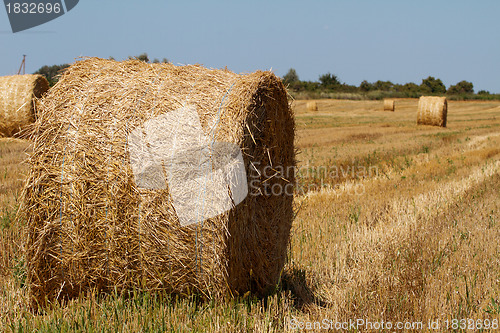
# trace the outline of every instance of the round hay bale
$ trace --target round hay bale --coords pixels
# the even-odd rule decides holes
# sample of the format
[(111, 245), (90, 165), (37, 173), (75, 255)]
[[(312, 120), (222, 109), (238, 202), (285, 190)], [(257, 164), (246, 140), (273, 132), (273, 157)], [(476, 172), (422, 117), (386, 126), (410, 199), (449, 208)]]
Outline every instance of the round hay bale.
[[(294, 119), (282, 81), (272, 73), (260, 71), (243, 76), (226, 70), (214, 70), (195, 65), (149, 64), (134, 60), (122, 62), (91, 58), (74, 63), (42, 101), (39, 116), (33, 128), (34, 146), (29, 161), (30, 167), (19, 216), (28, 223), (27, 259), (28, 273), (27, 282), (33, 305), (64, 298), (71, 298), (90, 290), (125, 292), (131, 289), (168, 292), (182, 295), (195, 293), (208, 298), (252, 292), (263, 295), (277, 284), (285, 261), (293, 214), (294, 154)], [(236, 146), (241, 152), (248, 188), (247, 196), (236, 199), (232, 187), (224, 189), (233, 199), (230, 209), (193, 223), (187, 223), (181, 216), (190, 205), (211, 188), (196, 191), (189, 187), (204, 175), (181, 175), (184, 169), (172, 176), (168, 158), (162, 160), (157, 170), (148, 165), (138, 174), (133, 162), (135, 157), (139, 162), (155, 149), (173, 152), (171, 148), (178, 144), (186, 149), (171, 159), (183, 167), (197, 158), (214, 159), (216, 146)], [(176, 205), (176, 195), (194, 194), (181, 209)], [(136, 137), (152, 139), (136, 150)], [(203, 138), (210, 138), (211, 144), (195, 152)], [(185, 139), (172, 145), (170, 131)], [(219, 167), (214, 162), (207, 172), (216, 176)], [(214, 195), (204, 198), (209, 202), (218, 200)], [(199, 118), (188, 123), (186, 117)], [(199, 140), (191, 139), (194, 132)]]
[(447, 101), (446, 97), (426, 96), (421, 96), (418, 103), (417, 120), (417, 125), (428, 125), (446, 127), (447, 119)]
[(11, 137), (20, 131), (29, 124), (34, 122), (36, 117), (35, 111), (36, 107), (35, 104), (36, 98), (40, 98), (49, 88), (49, 82), (41, 75), (16, 75), (12, 76), (6, 76), (0, 77), (0, 135)]
[(384, 99), (384, 111), (395, 111), (395, 101), (391, 99)]
[(307, 111), (318, 111), (318, 106), (316, 101), (307, 101), (306, 105)]

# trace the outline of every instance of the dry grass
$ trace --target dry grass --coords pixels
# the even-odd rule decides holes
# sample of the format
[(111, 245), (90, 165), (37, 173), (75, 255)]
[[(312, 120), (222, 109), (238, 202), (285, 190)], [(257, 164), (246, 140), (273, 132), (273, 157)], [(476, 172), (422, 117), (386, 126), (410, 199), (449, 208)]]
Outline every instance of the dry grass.
[[(0, 247), (4, 275), (0, 279), (0, 318), (4, 328), (47, 331), (72, 330), (132, 330), (255, 331), (262, 332), (292, 330), (291, 321), (354, 320), (424, 322), (424, 332), (428, 321), (441, 319), (440, 331), (450, 331), (443, 326), (446, 319), (500, 319), (500, 193), (500, 102), (449, 102), (450, 114), (448, 127), (417, 127), (414, 120), (418, 100), (398, 100), (398, 113), (371, 112), (380, 107), (380, 102), (319, 100), (320, 112), (312, 114), (307, 111), (305, 101), (295, 101), (300, 165), (316, 170), (321, 166), (338, 167), (377, 167), (378, 173), (322, 177), (321, 173), (298, 179), (303, 185), (327, 183), (337, 185), (329, 188), (313, 188), (305, 194), (297, 196), (296, 203), (300, 208), (293, 225), (290, 258), (275, 295), (260, 300), (249, 297), (223, 302), (200, 302), (187, 298), (158, 297), (139, 293), (127, 299), (119, 296), (99, 297), (95, 295), (75, 301), (64, 307), (58, 305), (41, 315), (34, 315), (27, 310), (24, 285), (23, 254), (18, 249), (25, 226), (10, 223), (3, 231)], [(22, 157), (19, 142), (1, 146), (0, 170), (19, 161)], [(15, 169), (0, 184), (18, 184), (12, 179), (22, 178), (23, 169)], [(1, 197), (7, 205), (15, 205), (15, 195), (9, 192)]]

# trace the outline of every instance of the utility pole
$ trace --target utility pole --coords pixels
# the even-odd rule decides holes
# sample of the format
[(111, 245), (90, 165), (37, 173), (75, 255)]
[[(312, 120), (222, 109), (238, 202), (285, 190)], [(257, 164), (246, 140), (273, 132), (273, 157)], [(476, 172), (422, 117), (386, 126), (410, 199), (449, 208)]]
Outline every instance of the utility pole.
[(21, 65), (19, 69), (17, 74), (19, 75), (21, 72), (21, 68), (24, 76), (25, 72), (25, 61), (26, 55), (23, 55), (23, 59), (21, 63)]

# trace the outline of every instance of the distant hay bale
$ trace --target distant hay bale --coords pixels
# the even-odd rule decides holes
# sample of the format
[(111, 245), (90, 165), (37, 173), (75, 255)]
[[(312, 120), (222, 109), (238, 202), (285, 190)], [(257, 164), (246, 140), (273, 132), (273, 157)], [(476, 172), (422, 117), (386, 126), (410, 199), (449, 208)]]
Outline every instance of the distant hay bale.
[(419, 100), (418, 106), (417, 117), (417, 124), (422, 125), (430, 125), (437, 126), (446, 127), (447, 119), (447, 101), (446, 97), (426, 96), (421, 96)]
[(35, 99), (41, 97), (49, 88), (49, 82), (41, 75), (15, 75), (13, 76), (6, 76), (0, 77), (0, 135), (11, 137), (23, 129), (27, 125), (35, 121)]
[(316, 101), (307, 101), (306, 105), (307, 109), (307, 111), (318, 111), (318, 106)]
[(395, 111), (395, 101), (391, 99), (384, 99), (384, 111)]
[[(28, 233), (26, 261), (28, 269), (27, 284), (33, 306), (50, 301), (72, 298), (91, 290), (127, 292), (132, 289), (169, 292), (182, 295), (195, 293), (207, 298), (241, 294), (250, 291), (263, 295), (277, 284), (285, 262), (293, 213), (294, 155), (294, 120), (283, 84), (273, 73), (260, 71), (243, 76), (226, 70), (212, 70), (196, 65), (149, 64), (135, 60), (120, 62), (91, 58), (74, 63), (42, 101), (39, 116), (33, 128), (34, 146), (29, 161), (30, 167), (18, 217), (27, 221)], [(234, 145), (240, 149), (248, 183), (248, 195), (236, 200), (232, 185), (223, 189), (233, 202), (229, 210), (189, 225), (180, 218), (192, 213), (185, 208), (213, 189), (205, 187), (197, 193), (191, 186), (204, 176), (190, 175), (185, 182), (163, 159), (158, 170), (146, 163), (140, 174), (135, 173), (133, 156), (148, 158), (149, 146), (173, 152), (167, 132), (187, 125), (188, 132), (178, 132), (181, 137), (199, 131), (199, 138), (213, 138), (212, 144), (196, 152), (197, 142), (179, 141), (186, 149), (171, 160), (183, 167), (200, 157), (214, 164), (205, 171), (210, 175), (217, 175), (215, 146)], [(175, 203), (175, 195), (195, 194), (188, 200), (183, 213)], [(186, 117), (200, 118), (188, 123), (181, 117), (175, 122), (160, 123), (178, 114), (180, 109)], [(152, 139), (137, 151), (134, 136)], [(208, 196), (205, 201), (218, 201), (216, 197)]]

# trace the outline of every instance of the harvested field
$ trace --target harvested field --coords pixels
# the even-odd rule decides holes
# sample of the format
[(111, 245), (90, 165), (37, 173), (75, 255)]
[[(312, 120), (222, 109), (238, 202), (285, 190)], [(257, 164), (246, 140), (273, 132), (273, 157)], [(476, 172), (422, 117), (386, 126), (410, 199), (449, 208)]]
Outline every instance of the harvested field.
[[(448, 127), (416, 126), (418, 99), (397, 99), (397, 112), (372, 112), (381, 108), (379, 101), (317, 100), (319, 111), (307, 111), (306, 100), (293, 101), (297, 129), (298, 169), (295, 203), (298, 209), (293, 225), (288, 259), (275, 292), (261, 300), (249, 294), (232, 300), (200, 302), (194, 297), (180, 298), (138, 292), (127, 298), (116, 295), (103, 296), (91, 292), (86, 298), (76, 299), (63, 306), (57, 305), (40, 315), (29, 312), (23, 246), (27, 226), (23, 221), (15, 222), (14, 217), (23, 180), (27, 173), (26, 166), (19, 167), (27, 143), (18, 140), (0, 141), (0, 201), (2, 205), (0, 223), (0, 330), (77, 330), (151, 330), (236, 331), (281, 332), (329, 319), (332, 323), (360, 319), (373, 322), (403, 322), (409, 325), (404, 331), (428, 331), (426, 322), (468, 318), (497, 324), (500, 319), (500, 243), (500, 133), (500, 102), (448, 102)], [(436, 331), (449, 331), (442, 326)]]

